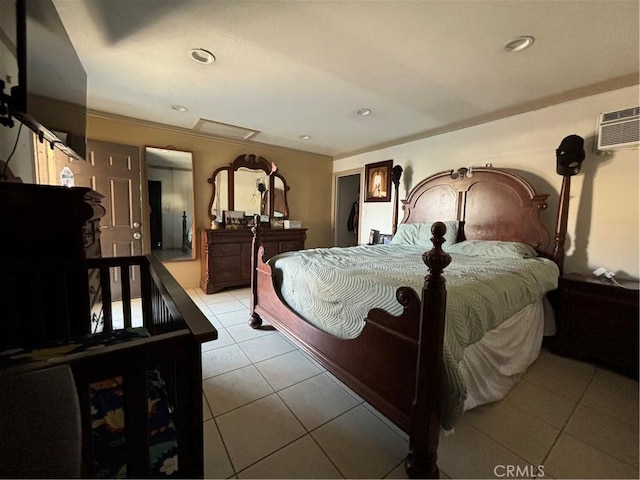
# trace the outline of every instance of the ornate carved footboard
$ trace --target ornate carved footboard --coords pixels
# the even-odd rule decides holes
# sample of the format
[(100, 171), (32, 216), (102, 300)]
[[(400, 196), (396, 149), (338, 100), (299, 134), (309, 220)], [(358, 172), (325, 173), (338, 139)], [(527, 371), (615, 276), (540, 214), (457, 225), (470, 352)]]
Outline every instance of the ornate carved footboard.
[(407, 471), (413, 476), (438, 477), (437, 454), (439, 424), (437, 408), (439, 398), (446, 299), (445, 281), (441, 273), (451, 259), (441, 248), (446, 227), (438, 222), (432, 230), (434, 248), (422, 256), (429, 269), (422, 294), (423, 302), (413, 289), (404, 287), (398, 289), (396, 296), (404, 311), (397, 317), (379, 309), (374, 309), (369, 312), (364, 329), (357, 338), (344, 340), (325, 333), (303, 320), (283, 302), (274, 286), (271, 267), (263, 261), (264, 250), (261, 244), (260, 227), (254, 228), (254, 265), (252, 281), (251, 326), (259, 329), (263, 318), (308, 351), (332, 373), (410, 435), (410, 452), (406, 460)]

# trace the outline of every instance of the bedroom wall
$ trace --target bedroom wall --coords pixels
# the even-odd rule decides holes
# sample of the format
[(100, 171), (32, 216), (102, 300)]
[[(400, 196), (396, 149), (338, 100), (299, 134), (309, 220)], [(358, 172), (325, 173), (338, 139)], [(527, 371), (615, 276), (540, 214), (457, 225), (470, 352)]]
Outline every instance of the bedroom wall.
[[(537, 191), (549, 193), (548, 209), (541, 215), (553, 239), (559, 194), (562, 178), (555, 173), (555, 150), (566, 135), (577, 134), (585, 138), (585, 149), (587, 156), (580, 174), (572, 178), (565, 272), (589, 272), (602, 265), (621, 277), (639, 277), (639, 149), (618, 151), (608, 156), (594, 154), (593, 146), (595, 138), (597, 116), (603, 112), (638, 106), (639, 102), (638, 85), (560, 104), (531, 112), (452, 132), (333, 161), (333, 174), (358, 168), (364, 172), (364, 165), (390, 159), (403, 166), (404, 172), (399, 191), (400, 199), (406, 198), (407, 193), (419, 180), (438, 171), (491, 164), (495, 167), (515, 170), (529, 180)], [(386, 234), (391, 232), (392, 203), (362, 203), (359, 243), (367, 243), (370, 229), (375, 228)]]
[[(211, 226), (207, 211), (211, 193), (211, 187), (207, 180), (216, 168), (227, 165), (239, 155), (246, 153), (253, 153), (276, 163), (291, 189), (288, 193), (288, 199), (291, 219), (302, 221), (302, 227), (308, 228), (306, 246), (310, 248), (333, 246), (331, 212), (332, 158), (325, 156), (251, 142), (240, 142), (215, 139), (184, 129), (170, 127), (104, 113), (91, 111), (87, 119), (87, 137), (91, 139), (136, 146), (140, 147), (140, 156), (144, 159), (144, 146), (169, 147), (193, 152), (194, 164), (195, 231)], [(32, 131), (23, 126), (19, 139), (18, 147), (10, 163), (11, 170), (26, 183), (36, 183), (35, 158)], [(198, 287), (200, 278), (200, 248), (198, 235), (195, 261), (169, 262), (165, 264), (171, 273), (184, 288)], [(41, 106), (45, 122), (62, 131), (70, 130), (65, 122), (67, 105), (60, 102), (50, 102)], [(18, 124), (14, 128), (0, 127), (0, 158), (7, 158), (13, 146), (18, 133)], [(148, 216), (148, 205), (143, 203), (143, 215)], [(142, 182), (145, 189), (147, 179), (145, 175)], [(149, 240), (144, 243), (149, 250)]]
[[(291, 188), (288, 199), (292, 219), (301, 220), (304, 228), (308, 228), (306, 245), (311, 248), (332, 245), (331, 204), (332, 162), (330, 157), (250, 142), (243, 143), (216, 139), (196, 134), (188, 130), (153, 124), (97, 112), (90, 112), (87, 121), (87, 138), (141, 147), (141, 156), (144, 146), (170, 147), (193, 152), (194, 174), (195, 217), (196, 231), (211, 226), (207, 211), (211, 193), (211, 187), (207, 180), (216, 168), (230, 164), (239, 154), (252, 153), (275, 162)], [(199, 286), (200, 274), (200, 248), (198, 235), (197, 259), (193, 261), (170, 262), (165, 266), (185, 289)]]

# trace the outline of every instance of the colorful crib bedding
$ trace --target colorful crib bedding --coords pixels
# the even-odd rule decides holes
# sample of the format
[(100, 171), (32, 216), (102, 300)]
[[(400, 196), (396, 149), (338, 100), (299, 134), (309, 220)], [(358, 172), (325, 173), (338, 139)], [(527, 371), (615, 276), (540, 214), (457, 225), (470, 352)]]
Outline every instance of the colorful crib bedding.
[[(95, 475), (99, 478), (126, 478), (126, 460), (123, 401), (124, 395), (122, 377), (116, 377), (90, 385), (91, 399), (91, 417), (92, 421)], [(165, 384), (157, 370), (147, 371), (148, 389), (148, 405), (150, 440), (150, 461), (152, 478), (177, 476), (178, 458), (176, 429), (173, 422)]]
[[(90, 400), (95, 476), (99, 478), (126, 478), (126, 461), (124, 412), (123, 408), (124, 394), (122, 377), (119, 376), (90, 384)], [(178, 476), (178, 449), (176, 428), (172, 418), (172, 409), (165, 383), (157, 370), (149, 370), (147, 376), (151, 478), (172, 477)], [(33, 361), (40, 361), (69, 354), (104, 348), (108, 346), (143, 338), (150, 336), (144, 327), (139, 327), (86, 336), (78, 339), (59, 341), (37, 349), (28, 349), (18, 348), (0, 352), (0, 367), (13, 366)]]
[[(448, 250), (453, 260), (444, 273), (447, 283), (447, 315), (444, 345), (444, 369), (441, 404), (441, 423), (447, 429), (452, 428), (462, 413), (467, 392), (459, 367), (466, 347), (480, 341), (485, 333), (496, 328), (513, 315), (536, 301), (547, 292), (557, 287), (558, 268), (552, 261), (537, 257), (534, 250), (526, 245), (509, 242), (480, 242), (466, 241), (449, 246)], [(315, 249), (281, 254), (269, 260), (273, 268), (275, 282), (284, 300), (295, 312), (320, 329), (340, 338), (356, 338), (363, 328), (368, 311), (373, 308), (382, 308), (393, 314), (401, 314), (401, 307), (394, 298), (398, 286), (409, 286), (421, 293), (427, 269), (421, 257), (425, 250), (423, 246), (392, 244), (343, 248)]]

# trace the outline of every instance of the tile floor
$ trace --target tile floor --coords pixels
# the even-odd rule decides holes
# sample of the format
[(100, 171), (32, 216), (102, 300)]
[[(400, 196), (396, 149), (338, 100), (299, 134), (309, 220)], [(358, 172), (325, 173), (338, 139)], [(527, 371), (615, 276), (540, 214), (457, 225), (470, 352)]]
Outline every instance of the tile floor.
[[(219, 339), (202, 346), (204, 408), (205, 478), (406, 478), (402, 461), (407, 451), (407, 437), (276, 330), (252, 330), (248, 325), (249, 289), (239, 289), (208, 295), (196, 288), (187, 291), (219, 332)], [(479, 407), (466, 413), (453, 434), (440, 436), (439, 465), (445, 478), (608, 478), (638, 478), (638, 382), (589, 364), (560, 357), (544, 351), (505, 400)]]

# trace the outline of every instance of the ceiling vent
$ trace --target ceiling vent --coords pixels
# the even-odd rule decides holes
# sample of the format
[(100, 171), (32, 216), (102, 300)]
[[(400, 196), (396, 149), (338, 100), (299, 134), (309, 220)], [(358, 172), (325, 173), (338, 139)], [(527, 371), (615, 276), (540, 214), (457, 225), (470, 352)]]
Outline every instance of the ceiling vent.
[(194, 130), (207, 134), (215, 136), (229, 138), (239, 140), (247, 140), (259, 133), (259, 131), (213, 121), (211, 120), (200, 118), (193, 127)]
[(600, 151), (608, 151), (632, 148), (637, 148), (640, 143), (640, 107), (634, 107), (616, 111), (599, 114), (597, 129), (597, 149)]

